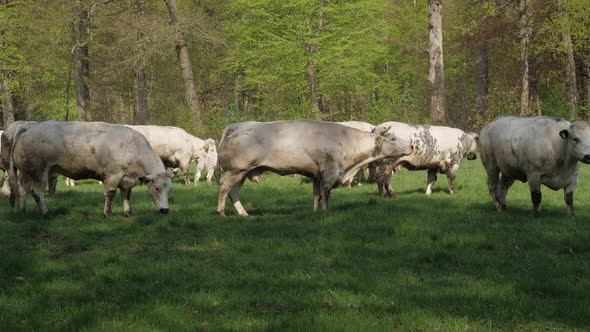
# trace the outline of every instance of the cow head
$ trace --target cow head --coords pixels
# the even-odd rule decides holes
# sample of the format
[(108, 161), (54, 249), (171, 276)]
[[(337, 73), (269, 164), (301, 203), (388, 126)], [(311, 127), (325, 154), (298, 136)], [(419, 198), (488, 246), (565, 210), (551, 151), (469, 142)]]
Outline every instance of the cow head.
[(577, 121), (572, 123), (569, 129), (564, 129), (559, 132), (560, 137), (565, 140), (569, 143), (568, 145), (576, 159), (586, 164), (590, 164), (590, 126), (587, 122), (583, 121)]
[(479, 134), (474, 132), (468, 132), (465, 134), (466, 138), (463, 143), (464, 144), (465, 154), (467, 159), (469, 160), (473, 160), (477, 159), (477, 154), (478, 150), (477, 146), (477, 142), (479, 138)]
[(413, 152), (413, 148), (409, 141), (403, 139), (397, 138), (392, 133), (386, 137), (380, 135), (375, 137), (375, 152), (384, 156), (392, 158), (397, 159), (410, 154)]
[(154, 206), (156, 210), (163, 214), (167, 214), (169, 210), (168, 197), (170, 192), (172, 188), (172, 180), (176, 174), (170, 171), (167, 171), (162, 173), (156, 174), (152, 174), (144, 176), (139, 177), (138, 180), (142, 183), (146, 184), (150, 193), (151, 193)]

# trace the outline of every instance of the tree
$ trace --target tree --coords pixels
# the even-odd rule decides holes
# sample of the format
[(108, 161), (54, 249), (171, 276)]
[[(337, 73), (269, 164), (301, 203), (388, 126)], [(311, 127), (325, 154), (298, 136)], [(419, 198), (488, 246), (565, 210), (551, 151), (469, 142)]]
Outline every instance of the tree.
[[(316, 75), (316, 67), (313, 60), (313, 56), (319, 46), (311, 42), (304, 45), (307, 61), (307, 67), (306, 74), (310, 92), (310, 98), (312, 106), (312, 112), (316, 120), (321, 120), (322, 116), (321, 103), (318, 91)], [(314, 29), (310, 17), (306, 17), (306, 23), (309, 34), (311, 38), (315, 34), (320, 34), (323, 28), (323, 24), (324, 20), (323, 16), (324, 6), (324, 0), (319, 0), (319, 15), (317, 29)]]
[(565, 60), (566, 64), (565, 69), (567, 89), (568, 104), (570, 109), (569, 116), (570, 120), (576, 120), (578, 116), (578, 107), (579, 97), (576, 79), (576, 65), (574, 57), (574, 52), (567, 13), (565, 6), (566, 0), (558, 0), (559, 19), (560, 21), (563, 46), (565, 55)]
[(528, 22), (528, 0), (519, 0), (519, 27), (520, 49), (520, 64), (521, 84), (520, 107), (520, 112), (521, 116), (529, 116), (529, 101), (530, 97), (529, 84), (529, 61), (528, 57), (529, 49), (530, 28)]
[(90, 78), (90, 67), (89, 52), (91, 15), (90, 6), (92, 5), (84, 0), (78, 0), (77, 5), (77, 11), (76, 16), (73, 21), (72, 32), (74, 45), (72, 49), (72, 53), (74, 64), (74, 88), (76, 97), (77, 109), (77, 117), (79, 121), (86, 121), (90, 120), (90, 115), (89, 111), (90, 105), (90, 91), (88, 85)]
[(203, 125), (203, 110), (198, 98), (195, 80), (192, 65), (187, 46), (185, 32), (180, 23), (177, 9), (176, 0), (165, 0), (167, 6), (169, 11), (170, 19), (170, 24), (176, 28), (176, 48), (177, 56), (181, 71), (182, 78), (184, 83), (186, 102), (190, 109), (192, 116), (194, 126), (201, 129)]
[[(488, 68), (489, 58), (488, 44), (486, 39), (481, 37), (477, 45), (476, 74), (476, 107), (479, 114), (483, 119), (485, 117), (487, 106), (488, 84), (488, 76), (489, 72)], [(484, 4), (487, 0), (479, 0), (480, 5)], [(485, 16), (482, 23), (480, 24), (485, 24)]]
[(431, 118), (438, 123), (442, 123), (446, 121), (445, 104), (444, 67), (443, 59), (442, 28), (442, 0), (429, 0), (429, 44), (428, 49), (429, 71), (428, 76), (430, 100), (430, 110)]
[[(146, 125), (150, 123), (150, 120), (148, 106), (148, 74), (144, 63), (140, 63), (135, 71), (134, 80), (134, 115), (133, 120), (134, 124), (142, 125)], [(137, 11), (136, 16), (140, 17), (144, 16), (145, 5), (144, 0), (136, 0)], [(138, 42), (139, 44), (144, 37), (144, 33), (140, 30), (138, 33)]]

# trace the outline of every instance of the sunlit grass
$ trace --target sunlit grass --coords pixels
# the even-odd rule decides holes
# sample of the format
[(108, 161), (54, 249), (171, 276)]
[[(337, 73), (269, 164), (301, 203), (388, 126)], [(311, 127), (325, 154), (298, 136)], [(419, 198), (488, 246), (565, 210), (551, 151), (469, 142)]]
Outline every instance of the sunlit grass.
[(330, 212), (313, 213), (311, 184), (300, 177), (264, 176), (261, 184), (245, 183), (241, 200), (252, 216), (240, 219), (228, 202), (226, 219), (216, 216), (217, 187), (202, 182), (198, 188), (175, 183), (169, 216), (160, 216), (153, 211), (145, 187), (134, 190), (131, 203), (136, 216), (125, 219), (119, 196), (115, 202), (113, 219), (102, 219), (103, 188), (92, 181), (84, 181), (72, 189), (60, 184), (57, 195), (48, 199), (48, 205), (55, 218), (45, 225), (31, 199), (25, 216), (12, 212), (4, 199), (0, 204), (0, 331), (34, 330), (257, 330), (425, 330), (589, 330), (590, 322), (590, 168), (584, 166), (575, 196), (576, 218), (568, 218), (561, 193), (544, 188), (541, 217), (531, 218), (528, 186), (517, 182), (507, 196), (508, 211), (497, 215), (487, 191), (485, 176), (480, 161), (464, 162), (458, 176), (456, 196), (448, 196), (446, 178), (440, 175), (432, 197), (423, 196), (427, 173), (405, 171), (394, 177), (393, 184), (399, 195), (393, 199), (379, 198), (374, 184), (333, 190)]

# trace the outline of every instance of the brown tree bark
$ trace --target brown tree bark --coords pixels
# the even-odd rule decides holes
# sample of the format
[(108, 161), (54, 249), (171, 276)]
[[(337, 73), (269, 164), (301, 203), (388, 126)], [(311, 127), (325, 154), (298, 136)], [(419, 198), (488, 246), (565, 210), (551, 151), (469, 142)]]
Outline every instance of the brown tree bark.
[(530, 99), (529, 82), (528, 44), (529, 44), (530, 31), (527, 14), (528, 10), (528, 0), (519, 0), (519, 28), (520, 44), (521, 48), (520, 53), (521, 86), (521, 95), (520, 102), (521, 106), (520, 113), (521, 116), (528, 116), (530, 112), (529, 99)]
[[(149, 93), (148, 84), (149, 76), (143, 64), (135, 71), (134, 84), (134, 108), (133, 123), (139, 125), (146, 125), (150, 124), (148, 99), (149, 101)], [(144, 0), (136, 0), (137, 16), (140, 17), (144, 14)], [(140, 31), (138, 33), (138, 39), (141, 40), (144, 34)]]
[[(313, 116), (317, 120), (321, 120), (322, 117), (322, 113), (320, 97), (318, 91), (318, 86), (316, 76), (316, 72), (317, 70), (313, 61), (313, 56), (317, 49), (317, 45), (310, 43), (306, 43), (304, 47), (306, 54), (307, 61), (306, 76), (310, 92), (310, 96)], [(309, 35), (319, 34), (323, 28), (323, 16), (324, 0), (319, 0), (320, 5), (319, 20), (317, 29), (314, 31), (309, 18), (306, 18)]]
[(442, 15), (441, 11), (442, 7), (442, 0), (429, 0), (428, 6), (429, 8), (429, 38), (428, 55), (429, 71), (428, 76), (430, 100), (430, 114), (432, 119), (438, 123), (444, 123), (446, 118), (445, 103), (444, 68), (443, 56)]
[(8, 80), (3, 78), (0, 82), (0, 107), (2, 111), (3, 117), (3, 124), (4, 128), (6, 128), (15, 121), (15, 117), (14, 98), (10, 89)]
[(477, 55), (476, 65), (477, 75), (477, 88), (476, 107), (479, 114), (482, 118), (485, 116), (487, 108), (488, 82), (488, 67), (489, 57), (487, 44), (483, 42), (478, 46)]
[(88, 85), (90, 77), (89, 48), (88, 44), (90, 40), (90, 23), (91, 17), (90, 12), (83, 0), (78, 0), (78, 14), (73, 25), (73, 36), (74, 46), (72, 50), (74, 65), (74, 88), (76, 97), (77, 109), (77, 119), (80, 121), (86, 121), (90, 120), (89, 112), (90, 102), (90, 91)]
[[(193, 125), (197, 128), (202, 128), (203, 122), (203, 109), (199, 101), (196, 86), (192, 65), (189, 55), (184, 31), (177, 31), (176, 40), (176, 50), (185, 90), (185, 96), (186, 102), (190, 109), (193, 121)], [(177, 10), (176, 0), (164, 0), (168, 8), (170, 17), (170, 24), (179, 30), (179, 18)]]
[(566, 0), (560, 0), (558, 1), (561, 26), (562, 40), (564, 48), (566, 64), (566, 77), (568, 101), (568, 105), (570, 110), (569, 115), (570, 120), (575, 120), (578, 116), (578, 110), (579, 96), (577, 88), (576, 75), (576, 65), (574, 57), (574, 52), (572, 42), (571, 34), (568, 21), (567, 20), (567, 13), (565, 7)]

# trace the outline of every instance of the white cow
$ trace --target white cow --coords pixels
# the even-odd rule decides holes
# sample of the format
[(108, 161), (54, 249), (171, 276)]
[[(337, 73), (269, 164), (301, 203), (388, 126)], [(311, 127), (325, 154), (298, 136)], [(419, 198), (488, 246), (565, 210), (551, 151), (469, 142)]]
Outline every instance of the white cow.
[(166, 167), (179, 168), (182, 172), (185, 180), (185, 184), (190, 184), (189, 173), (190, 162), (197, 159), (205, 154), (207, 147), (204, 140), (193, 136), (189, 134), (183, 129), (176, 127), (166, 126), (145, 125), (147, 126), (128, 126), (144, 135), (156, 153), (161, 159)]
[(515, 181), (528, 182), (533, 206), (532, 212), (534, 216), (539, 216), (539, 207), (542, 197), (540, 188), (542, 184), (553, 190), (563, 189), (565, 202), (569, 215), (574, 215), (573, 200), (573, 192), (577, 184), (579, 163), (590, 164), (590, 125), (584, 121), (577, 121), (573, 123), (559, 118), (539, 117), (532, 118), (500, 117), (481, 130), (479, 139), (480, 155), (488, 177), (488, 189), (494, 200), (496, 211), (501, 212), (506, 209), (505, 201), (508, 190)]
[(476, 159), (477, 153), (477, 143), (478, 133), (467, 133), (459, 129), (440, 126), (414, 125), (397, 122), (386, 122), (375, 127), (374, 131), (382, 131), (387, 128), (386, 136), (391, 138), (395, 137), (409, 140), (414, 147), (414, 152), (410, 155), (403, 157), (396, 161), (383, 160), (379, 165), (377, 180), (379, 193), (385, 195), (394, 196), (395, 194), (390, 182), (392, 172), (398, 171), (401, 165), (410, 170), (428, 170), (426, 195), (432, 194), (432, 188), (437, 179), (437, 173), (442, 173), (447, 175), (449, 183), (449, 194), (455, 194), (455, 178), (461, 162), (465, 157), (470, 160)]
[(105, 201), (103, 215), (109, 218), (112, 214), (112, 202), (118, 187), (123, 198), (125, 216), (130, 216), (132, 212), (129, 203), (132, 188), (141, 183), (147, 184), (152, 197), (155, 208), (164, 214), (169, 212), (168, 195), (172, 186), (171, 180), (175, 174), (166, 171), (162, 162), (152, 149), (144, 136), (124, 126), (97, 122), (70, 122), (48, 121), (34, 124), (27, 129), (20, 129), (14, 140), (9, 170), (12, 190), (17, 192), (20, 210), (25, 208), (25, 197), (28, 192), (33, 195), (42, 214), (46, 216), (48, 211), (44, 198), (44, 191), (49, 175), (58, 173), (73, 179), (82, 179), (91, 178), (103, 181), (105, 190)]
[(206, 178), (209, 185), (214, 174), (214, 170), (217, 164), (218, 155), (217, 153), (216, 144), (214, 140), (210, 138), (206, 140), (207, 152), (202, 156), (198, 159), (194, 181), (194, 185), (197, 186), (202, 173), (205, 170), (207, 170), (207, 174)]
[[(0, 192), (1, 196), (9, 196), (10, 192), (8, 184), (8, 177), (7, 166), (4, 166), (4, 162), (3, 164), (1, 157), (0, 159), (0, 168), (3, 172), (2, 181), (2, 188)], [(4, 131), (0, 130), (0, 156), (2, 147), (1, 142), (1, 137), (3, 132)]]
[(361, 131), (334, 123), (306, 120), (261, 122), (245, 122), (232, 124), (225, 128), (218, 149), (218, 166), (216, 171), (224, 172), (222, 176), (217, 176), (219, 185), (218, 210), (219, 215), (225, 215), (225, 201), (228, 194), (240, 216), (248, 216), (239, 199), (240, 190), (246, 178), (254, 182), (259, 181), (261, 174), (267, 170), (281, 175), (296, 174), (304, 175), (313, 179), (314, 209), (318, 208), (321, 200), (322, 210), (327, 210), (330, 193), (332, 189), (346, 182), (355, 175), (362, 166), (385, 157), (398, 158), (409, 154), (412, 150), (410, 143), (402, 139), (396, 140), (388, 139), (376, 134)]

